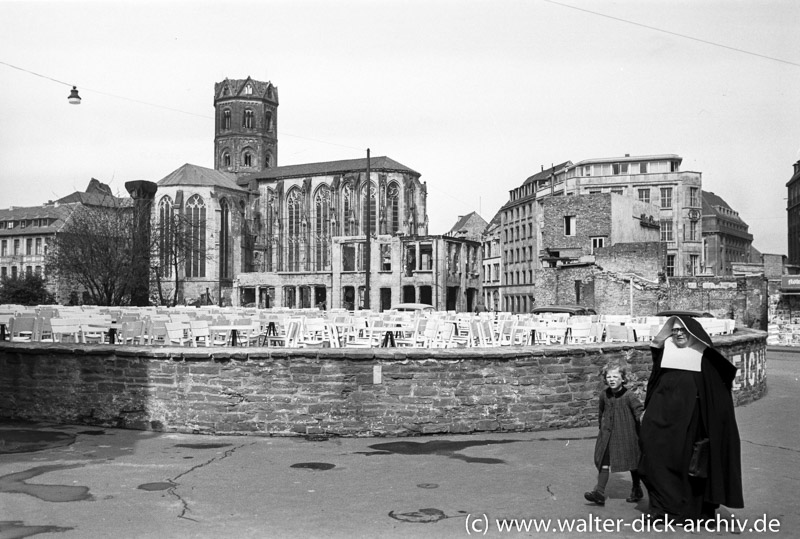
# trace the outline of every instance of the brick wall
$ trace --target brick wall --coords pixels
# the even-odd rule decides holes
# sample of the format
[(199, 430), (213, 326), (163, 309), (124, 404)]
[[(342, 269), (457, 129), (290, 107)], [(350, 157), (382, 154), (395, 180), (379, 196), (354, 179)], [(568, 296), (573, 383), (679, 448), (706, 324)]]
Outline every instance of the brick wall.
[[(630, 388), (642, 396), (651, 363), (647, 343), (589, 345), (569, 347), (513, 347), (498, 349), (382, 349), (360, 350), (338, 349), (192, 349), (12, 344), (0, 343), (0, 418), (117, 427), (160, 431), (217, 434), (383, 436), (494, 431), (523, 431), (596, 425), (598, 392), (603, 388), (599, 373), (608, 360), (626, 360), (631, 366)], [(741, 368), (734, 397), (739, 402), (749, 402), (766, 393), (765, 332), (741, 329), (736, 335), (716, 338), (715, 345)]]

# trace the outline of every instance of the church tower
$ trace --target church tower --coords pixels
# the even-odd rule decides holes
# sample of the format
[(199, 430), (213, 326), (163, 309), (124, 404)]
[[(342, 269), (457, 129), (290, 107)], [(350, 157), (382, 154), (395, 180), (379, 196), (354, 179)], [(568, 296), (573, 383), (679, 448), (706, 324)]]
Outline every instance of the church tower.
[(216, 170), (241, 175), (259, 172), (265, 169), (277, 166), (277, 117), (278, 97), (277, 88), (270, 82), (255, 81), (249, 77), (242, 80), (227, 79), (215, 84), (214, 108), (215, 112), (214, 166)]

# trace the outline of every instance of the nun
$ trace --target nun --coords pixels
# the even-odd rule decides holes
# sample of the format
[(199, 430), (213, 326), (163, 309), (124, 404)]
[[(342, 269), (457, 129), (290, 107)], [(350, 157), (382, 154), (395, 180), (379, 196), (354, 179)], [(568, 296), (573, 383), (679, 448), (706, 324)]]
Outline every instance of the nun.
[(709, 336), (697, 320), (687, 316), (672, 316), (651, 343), (653, 365), (647, 388), (640, 434), (641, 455), (639, 472), (648, 492), (650, 517), (675, 519), (678, 524), (690, 521), (713, 519), (718, 507), (740, 508), (744, 507), (741, 477), (740, 441), (731, 391), (737, 368), (715, 349)]

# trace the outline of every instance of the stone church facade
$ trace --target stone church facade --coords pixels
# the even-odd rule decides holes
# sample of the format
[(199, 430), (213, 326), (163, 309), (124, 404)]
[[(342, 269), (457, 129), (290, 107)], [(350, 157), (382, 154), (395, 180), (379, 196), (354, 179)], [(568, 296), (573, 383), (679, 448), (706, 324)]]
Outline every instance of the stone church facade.
[[(154, 207), (156, 227), (168, 225), (167, 215), (181, 215), (204, 227), (206, 233), (193, 244), (200, 248), (180, 264), (178, 280), (179, 296), (184, 301), (267, 307), (372, 309), (380, 311), (400, 302), (424, 302), (443, 310), (474, 310), (480, 297), (480, 242), (471, 239), (428, 235), (427, 189), (418, 172), (386, 156), (278, 167), (277, 132), (278, 91), (271, 83), (249, 79), (225, 81), (215, 84), (215, 119), (214, 170), (187, 164), (159, 181)], [(158, 255), (166, 267), (166, 255)]]

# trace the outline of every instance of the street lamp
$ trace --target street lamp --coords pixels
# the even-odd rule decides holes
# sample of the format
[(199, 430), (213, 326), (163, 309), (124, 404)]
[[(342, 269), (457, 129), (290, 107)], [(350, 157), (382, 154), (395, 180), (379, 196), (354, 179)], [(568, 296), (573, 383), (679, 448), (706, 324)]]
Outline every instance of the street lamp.
[(78, 94), (78, 91), (76, 87), (77, 86), (73, 86), (69, 96), (68, 97), (68, 102), (71, 104), (75, 105), (79, 105), (81, 102), (81, 98)]

